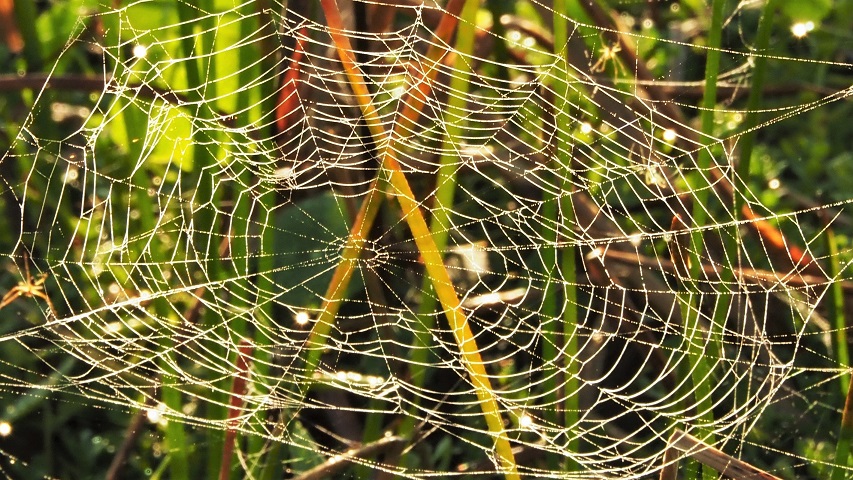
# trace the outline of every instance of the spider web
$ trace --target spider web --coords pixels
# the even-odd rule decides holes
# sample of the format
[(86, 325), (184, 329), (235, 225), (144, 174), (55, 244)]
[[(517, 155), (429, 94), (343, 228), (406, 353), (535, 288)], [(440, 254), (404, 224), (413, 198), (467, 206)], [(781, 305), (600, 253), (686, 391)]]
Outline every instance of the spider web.
[[(392, 20), (376, 31), (357, 23), (365, 11), (378, 19), (391, 5), (340, 2), (354, 60), (379, 119), (372, 125), (346, 73), (323, 12), (315, 5), (241, 5), (208, 11), (183, 3), (164, 9), (159, 3), (141, 2), (81, 20), (80, 33), (59, 56), (53, 86), (84, 49), (100, 57), (102, 87), (92, 96), (40, 89), (3, 162), (4, 201), (14, 241), (3, 253), (13, 267), (5, 279), (15, 298), (3, 308), (3, 349), (3, 398), (41, 394), (121, 412), (145, 412), (154, 423), (183, 426), (214, 456), (226, 431), (250, 440), (234, 467), (250, 473), (276, 453), (293, 473), (302, 473), (363, 444), (383, 449), (352, 458), (352, 478), (374, 469), (408, 478), (455, 475), (490, 478), (504, 471), (483, 408), (482, 392), (441, 299), (425, 250), (381, 156), (391, 150), (433, 235), (486, 375), (520, 473), (531, 478), (644, 478), (687, 455), (666, 449), (670, 435), (678, 429), (734, 456), (780, 458), (797, 467), (811, 460), (780, 445), (815, 432), (791, 422), (768, 438), (762, 422), (814, 410), (840, 417), (827, 392), (846, 371), (832, 352), (834, 334), (821, 301), (833, 286), (848, 287), (849, 269), (829, 270), (831, 261), (849, 262), (849, 252), (826, 252), (825, 238), (849, 213), (849, 197), (790, 207), (770, 200), (762, 185), (737, 173), (739, 141), (748, 130), (762, 131), (845, 102), (853, 87), (761, 111), (744, 111), (737, 101), (716, 104), (717, 134), (711, 137), (683, 115), (696, 101), (679, 98), (666, 88), (690, 86), (679, 79), (644, 78), (644, 66), (627, 64), (625, 52), (689, 51), (690, 41), (662, 39), (569, 20), (569, 42), (554, 53), (549, 6), (532, 2), (503, 18), (472, 21), (432, 5), (397, 4)], [(734, 66), (719, 84), (735, 97), (745, 90), (756, 54), (746, 47), (721, 51)], [(355, 259), (347, 255), (368, 198), (381, 204)], [(469, 52), (438, 30), (447, 17), (474, 31), (475, 44)], [(331, 307), (337, 310), (321, 343), (308, 337)], [(736, 25), (754, 12), (741, 3), (727, 19)], [(765, 60), (794, 65), (808, 60), (766, 55)], [(336, 281), (341, 265), (352, 267), (352, 281)], [(749, 114), (760, 114), (764, 123), (742, 128)], [(43, 132), (44, 121), (59, 125), (57, 137)], [(849, 62), (820, 62), (849, 73)], [(418, 109), (418, 87), (431, 86)], [(413, 122), (404, 116), (407, 107), (419, 113)]]

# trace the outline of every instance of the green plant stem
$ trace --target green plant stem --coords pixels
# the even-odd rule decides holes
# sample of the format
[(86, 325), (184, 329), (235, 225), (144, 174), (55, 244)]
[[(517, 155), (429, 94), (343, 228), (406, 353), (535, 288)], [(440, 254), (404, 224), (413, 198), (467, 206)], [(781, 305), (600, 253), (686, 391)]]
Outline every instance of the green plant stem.
[[(544, 234), (550, 245), (543, 252), (546, 280), (545, 296), (542, 313), (544, 321), (562, 327), (545, 329), (543, 348), (544, 362), (553, 362), (554, 368), (550, 368), (545, 384), (547, 405), (553, 405), (554, 412), (548, 419), (551, 424), (568, 428), (577, 424), (579, 408), (577, 393), (579, 389), (576, 327), (578, 322), (576, 281), (576, 249), (571, 243), (575, 221), (572, 197), (574, 172), (571, 164), (574, 145), (572, 130), (567, 127), (573, 123), (571, 115), (570, 63), (568, 58), (569, 24), (567, 14), (569, 6), (567, 0), (557, 0), (554, 4), (554, 52), (557, 57), (556, 72), (554, 76), (555, 118), (557, 129), (553, 165), (556, 176), (554, 184), (560, 187), (544, 201), (543, 211), (546, 221)], [(568, 456), (563, 456), (563, 470), (574, 471), (580, 467)], [(580, 445), (579, 437), (569, 439), (568, 450), (577, 453)], [(558, 289), (562, 284), (562, 299)]]
[[(183, 403), (182, 394), (174, 384), (180, 384), (182, 375), (178, 367), (178, 357), (172, 331), (177, 325), (177, 321), (172, 315), (173, 311), (166, 297), (159, 296), (153, 300), (152, 305), (162, 338), (160, 341), (161, 395), (163, 402), (169, 410), (170, 415), (167, 420), (165, 438), (170, 458), (170, 479), (183, 480), (191, 479), (188, 459), (189, 451), (185, 432), (179, 418), (183, 411)], [(151, 269), (146, 273), (155, 277), (154, 282), (166, 284), (165, 270), (170, 263), (170, 259), (164, 254), (165, 249), (155, 243), (159, 226), (154, 214), (158, 209), (153, 203), (146, 188), (141, 188), (131, 195), (134, 206), (139, 212), (139, 229), (151, 237), (145, 244), (141, 251), (134, 253), (140, 257), (133, 261), (145, 264), (155, 265), (157, 270)], [(139, 132), (145, 132), (147, 128), (145, 114), (132, 106), (128, 106), (124, 111), (128, 139), (134, 139)], [(148, 172), (144, 169), (138, 169), (132, 180), (132, 185), (146, 185), (149, 181)], [(138, 159), (143, 154), (141, 150), (141, 141), (131, 141), (130, 158)], [(147, 254), (151, 260), (142, 259)]]
[[(270, 393), (270, 379), (274, 336), (269, 333), (275, 326), (272, 320), (275, 314), (273, 301), (261, 301), (263, 293), (258, 296), (259, 304), (254, 311), (255, 328), (253, 334), (253, 391), (255, 395), (266, 395)], [(260, 227), (260, 254), (256, 259), (255, 291), (275, 293), (276, 286), (271, 275), (275, 268), (276, 230), (271, 212), (275, 212), (278, 199), (275, 190), (262, 193), (258, 201), (262, 208), (254, 208), (259, 216), (257, 223)], [(259, 433), (249, 436), (246, 443), (246, 456), (254, 461), (248, 476), (259, 478), (267, 472), (276, 471), (273, 467), (278, 460), (280, 444), (275, 440), (273, 450), (266, 452), (265, 424), (269, 422), (269, 411), (260, 407), (255, 416), (255, 425), (261, 426)], [(249, 113), (247, 120), (264, 124), (262, 120), (275, 112), (275, 100), (274, 89), (278, 87), (275, 79), (261, 83), (238, 98), (238, 111), (246, 109)], [(260, 41), (256, 47), (240, 49), (240, 85), (250, 84), (260, 77), (262, 68), (272, 70), (273, 55), (271, 51), (265, 51), (272, 46), (268, 42)], [(262, 38), (275, 39), (276, 35), (273, 25), (265, 15), (255, 15), (259, 11), (270, 11), (270, 0), (259, 0), (258, 4), (245, 3), (239, 8), (244, 18), (240, 25), (242, 39), (257, 35), (259, 28), (264, 34)], [(264, 148), (266, 152), (274, 148)]]
[(834, 339), (835, 352), (837, 361), (840, 367), (848, 369), (848, 373), (842, 374), (839, 378), (842, 394), (846, 393), (846, 397), (835, 455), (835, 464), (832, 469), (831, 480), (842, 480), (846, 477), (853, 440), (853, 384), (850, 380), (849, 369), (850, 365), (847, 334), (848, 325), (846, 323), (844, 294), (841, 283), (841, 269), (836, 237), (833, 229), (829, 226), (825, 231), (825, 237), (829, 254), (829, 267), (828, 278), (834, 280), (829, 290), (829, 315), (834, 321), (835, 334)]
[[(558, 315), (558, 286), (559, 272), (557, 271), (558, 215), (559, 192), (550, 193), (543, 190), (542, 216), (545, 220), (542, 224), (541, 234), (545, 242), (541, 255), (543, 270), (542, 274), (545, 282), (543, 289), (543, 299), (540, 311), (541, 322), (550, 325), (554, 324)], [(542, 359), (547, 366), (544, 370), (545, 379), (542, 383), (545, 402), (544, 418), (551, 427), (562, 425), (559, 416), (560, 397), (558, 359), (560, 343), (556, 327), (543, 328)], [(565, 11), (564, 1), (557, 1), (554, 5), (554, 32), (556, 37), (559, 24), (565, 30), (565, 20), (562, 15)], [(555, 69), (565, 68), (562, 49), (566, 46), (555, 39), (554, 48), (557, 59)], [(549, 465), (551, 469), (559, 468), (559, 456), (549, 456)], [(559, 85), (555, 85), (555, 98), (560, 95)], [(561, 76), (558, 72), (554, 77), (556, 84)]]
[[(765, 54), (769, 44), (770, 34), (772, 33), (773, 19), (775, 13), (777, 0), (767, 0), (764, 6), (759, 24), (753, 51), (758, 53), (752, 57), (754, 65), (749, 95), (746, 108), (747, 114), (744, 124), (745, 133), (741, 135), (738, 141), (740, 148), (740, 156), (737, 168), (738, 177), (744, 182), (748, 182), (752, 152), (756, 134), (755, 128), (759, 120), (759, 110), (762, 100), (767, 67), (767, 61)], [(744, 202), (742, 195), (735, 195), (736, 203), (736, 212), (740, 212)]]
[[(170, 467), (170, 479), (183, 480), (191, 478), (188, 459), (189, 450), (184, 429), (178, 418), (183, 411), (183, 401), (181, 392), (171, 382), (178, 384), (182, 383), (180, 371), (174, 367), (179, 364), (172, 329), (178, 324), (171, 315), (173, 311), (165, 297), (159, 295), (152, 303), (158, 322), (163, 322), (159, 329), (163, 332), (160, 348), (162, 352), (160, 367), (162, 371), (161, 394), (163, 402), (168, 408), (171, 414), (166, 426), (166, 442), (171, 460)], [(153, 215), (156, 208), (151, 201), (147, 189), (143, 189), (134, 196), (136, 208), (140, 210), (140, 229), (154, 236), (158, 227)], [(168, 258), (163, 255), (163, 249), (156, 245), (149, 252), (151, 264), (163, 269), (170, 263)], [(137, 128), (145, 125), (139, 112), (133, 112), (129, 106), (125, 113), (126, 117), (139, 116), (138, 122), (127, 119), (128, 128), (138, 132)], [(148, 173), (140, 169), (134, 179), (134, 185), (145, 185), (148, 180)], [(157, 282), (166, 282), (165, 278), (157, 278)]]
[[(182, 395), (170, 382), (176, 382), (181, 374), (172, 366), (177, 364), (174, 350), (175, 346), (171, 330), (172, 320), (169, 315), (172, 310), (166, 298), (160, 296), (151, 303), (157, 321), (162, 322), (157, 333), (162, 333), (158, 348), (160, 352), (160, 396), (169, 413), (164, 437), (167, 455), (151, 478), (159, 478), (166, 468), (170, 469), (169, 479), (178, 480), (189, 480), (188, 446), (182, 424), (177, 418), (182, 412)], [(133, 258), (133, 262), (142, 265), (155, 265), (163, 269), (169, 262), (163, 256), (163, 249), (158, 245), (151, 246), (155, 241), (157, 223), (154, 217), (155, 207), (149, 196), (147, 188), (140, 187), (136, 190), (129, 189), (127, 196), (132, 202), (134, 210), (139, 212), (138, 231), (147, 232), (150, 238), (141, 251), (129, 251), (130, 256), (139, 257), (149, 253), (150, 259), (143, 261), (139, 258)], [(146, 116), (134, 106), (130, 105), (123, 109), (117, 104), (116, 109), (123, 112), (126, 136), (129, 142), (127, 154), (131, 164), (138, 162), (142, 155), (142, 143), (137, 137), (147, 131)], [(108, 45), (122, 45), (118, 12), (103, 17)], [(144, 186), (149, 184), (148, 171), (140, 167), (134, 175), (131, 184)], [(165, 281), (165, 278), (155, 278), (157, 282)], [(155, 270), (148, 270), (147, 274), (153, 274)]]
[[(829, 290), (829, 316), (834, 322), (834, 349), (837, 362), (841, 368), (850, 368), (848, 345), (845, 301), (843, 288), (840, 279), (842, 278), (837, 241), (834, 230), (830, 227), (825, 230), (826, 249), (829, 253), (828, 260), (828, 278), (834, 280)], [(840, 375), (839, 379), (842, 395), (849, 391), (850, 373)]]
[[(694, 199), (692, 213), (692, 229), (690, 233), (689, 278), (685, 279), (686, 295), (680, 294), (685, 332), (685, 341), (690, 367), (696, 410), (703, 427), (699, 429), (703, 441), (713, 444), (714, 438), (709, 425), (713, 424), (713, 361), (723, 355), (718, 329), (723, 330), (731, 298), (731, 294), (721, 293), (714, 309), (714, 314), (706, 333), (702, 325), (701, 302), (702, 295), (698, 287), (699, 278), (702, 274), (702, 262), (704, 247), (701, 227), (705, 225), (709, 207), (709, 192), (707, 176), (714, 163), (710, 149), (713, 140), (717, 85), (721, 54), (720, 48), (723, 28), (725, 0), (713, 0), (710, 26), (706, 50), (707, 54), (704, 83), (705, 89), (702, 105), (701, 128), (706, 140), (706, 147), (700, 150), (692, 188)], [(716, 477), (712, 469), (702, 467), (703, 478), (710, 480)], [(731, 261), (731, 252), (724, 251), (724, 255)]]
[[(721, 38), (723, 23), (723, 10), (726, 0), (713, 0), (711, 25), (708, 35), (707, 56), (704, 82), (705, 86), (704, 96), (702, 102), (701, 129), (706, 139), (706, 145), (710, 145), (714, 129), (714, 117), (716, 102), (717, 81), (719, 70), (721, 53), (719, 49), (721, 42)], [(708, 188), (693, 188), (695, 199), (692, 214), (693, 225), (698, 227), (704, 225), (707, 214)], [(714, 162), (710, 149), (706, 147), (700, 150), (697, 162), (697, 171), (695, 175), (698, 179), (696, 187), (701, 187), (708, 183), (705, 176)], [(701, 232), (693, 231), (691, 241), (692, 252), (690, 272), (693, 279), (697, 279), (701, 268), (702, 241)]]
[[(726, 0), (714, 0), (712, 10), (712, 21), (708, 37), (707, 55), (705, 75), (705, 92), (702, 103), (701, 124), (701, 129), (706, 139), (706, 148), (701, 149), (698, 154), (696, 178), (696, 185), (691, 185), (695, 200), (692, 212), (692, 218), (693, 226), (700, 227), (704, 225), (707, 215), (709, 188), (701, 188), (708, 183), (706, 176), (714, 161), (709, 146), (713, 137), (717, 82), (721, 54), (719, 48), (721, 41), (723, 7)], [(700, 273), (703, 244), (701, 231), (695, 229), (691, 234), (690, 275), (692, 280), (696, 280)]]
[[(186, 437), (183, 427), (178, 418), (182, 413), (183, 402), (181, 393), (172, 383), (180, 383), (181, 372), (175, 368), (178, 364), (175, 352), (175, 344), (172, 333), (175, 319), (171, 316), (173, 312), (166, 298), (158, 295), (151, 303), (161, 336), (159, 343), (161, 376), (160, 383), (161, 398), (169, 413), (166, 426), (165, 439), (169, 460), (170, 478), (174, 480), (186, 480), (190, 479)], [(138, 226), (139, 231), (146, 232), (148, 239), (143, 244), (140, 250), (128, 252), (141, 265), (153, 265), (157, 267), (150, 269), (144, 274), (152, 276), (157, 283), (166, 284), (165, 270), (170, 263), (168, 258), (164, 255), (165, 250), (157, 243), (158, 220), (154, 214), (160, 210), (152, 201), (147, 188), (140, 187), (135, 190), (130, 189), (127, 196), (132, 202), (134, 210), (139, 212)], [(144, 142), (138, 141), (140, 136), (146, 134), (148, 128), (146, 115), (135, 106), (129, 105), (122, 110), (125, 126), (125, 133), (129, 142), (127, 154), (131, 165), (139, 162), (143, 156), (142, 146)], [(119, 22), (117, 14), (104, 16), (108, 45), (121, 45)], [(134, 173), (131, 184), (143, 186), (150, 184), (149, 172), (144, 168), (138, 168)]]
[[(185, 71), (187, 83), (187, 100), (196, 106), (191, 115), (203, 122), (209, 119), (209, 110), (201, 107), (207, 94), (216, 99), (216, 82), (204, 82), (201, 72), (213, 70), (213, 55), (199, 55), (199, 51), (210, 52), (214, 51), (215, 32), (212, 17), (201, 20), (196, 19), (197, 10), (187, 3), (179, 2), (176, 7), (180, 21), (179, 30), (181, 35), (180, 46), (184, 58), (181, 63)], [(197, 178), (194, 202), (198, 205), (206, 204), (217, 205), (219, 193), (214, 196), (214, 180), (205, 174), (213, 169), (205, 168), (216, 162), (203, 146), (207, 144), (216, 145), (215, 139), (208, 139), (204, 131), (194, 123), (191, 132), (192, 150), (192, 169)], [(200, 208), (193, 218), (195, 230), (193, 239), (196, 250), (203, 256), (198, 260), (203, 263), (209, 279), (220, 279), (223, 275), (219, 255), (219, 245), (210, 240), (218, 237), (211, 234), (217, 230), (214, 208)], [(223, 433), (212, 429), (206, 434), (207, 464), (208, 477), (214, 478), (221, 469), (223, 441)], [(228, 415), (224, 405), (227, 401), (225, 391), (228, 387), (226, 381), (219, 381), (209, 394), (205, 408), (209, 419), (220, 419)], [(210, 346), (217, 358), (227, 358), (227, 349), (218, 342)], [(221, 335), (225, 334), (223, 325), (211, 325)], [(202, 23), (199, 34), (196, 28), (197, 23)], [(215, 323), (219, 320), (211, 317)]]
[(506, 29), (501, 21), (502, 16), (512, 14), (514, 9), (514, 2), (510, 2), (505, 0), (486, 0), (486, 6), (491, 14), (492, 18), (492, 32), (495, 36), (494, 55), (495, 62), (497, 63), (497, 71), (496, 78), (505, 81), (509, 81), (509, 73), (507, 65), (510, 63), (509, 54), (506, 39)]
[[(735, 219), (750, 216), (743, 211), (747, 207), (745, 195), (739, 192), (749, 191), (750, 185), (750, 168), (756, 134), (756, 126), (759, 122), (760, 112), (759, 108), (762, 102), (767, 68), (767, 61), (766, 54), (772, 29), (777, 0), (767, 0), (763, 8), (753, 49), (755, 55), (751, 56), (754, 66), (746, 109), (747, 112), (743, 127), (744, 133), (739, 137), (740, 155), (732, 180), (734, 204), (733, 215)], [(739, 252), (740, 248), (736, 239), (740, 238), (739, 226), (736, 222), (730, 229), (731, 233), (725, 237), (725, 244), (727, 257), (732, 258), (728, 252)], [(723, 283), (733, 278), (731, 270), (725, 269), (722, 279)], [(735, 259), (737, 268), (741, 266), (739, 254)], [(740, 306), (734, 307), (740, 312)]]
[(842, 480), (846, 478), (847, 468), (853, 442), (853, 382), (848, 382), (848, 388), (843, 412), (838, 441), (836, 446), (835, 459), (835, 464), (832, 469), (831, 480)]

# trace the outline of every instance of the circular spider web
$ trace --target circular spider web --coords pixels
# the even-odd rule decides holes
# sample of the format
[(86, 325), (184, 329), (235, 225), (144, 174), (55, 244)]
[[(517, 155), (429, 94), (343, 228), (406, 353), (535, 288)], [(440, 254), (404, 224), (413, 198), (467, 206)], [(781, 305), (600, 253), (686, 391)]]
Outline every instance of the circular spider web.
[[(5, 160), (4, 199), (13, 198), (19, 229), (6, 257), (14, 266), (2, 340), (30, 359), (4, 366), (3, 390), (22, 393), (38, 386), (76, 402), (94, 402), (125, 411), (158, 412), (170, 425), (206, 427), (205, 449), (225, 432), (263, 440), (238, 468), (248, 469), (278, 444), (292, 470), (300, 473), (358, 445), (377, 446), (352, 462), (410, 478), (456, 474), (489, 477), (506, 469), (495, 446), (501, 435), (511, 443), (520, 474), (538, 478), (641, 478), (681, 459), (667, 444), (676, 429), (732, 454), (749, 447), (748, 434), (764, 412), (807, 395), (785, 383), (800, 367), (798, 352), (827, 357), (815, 349), (827, 329), (813, 327), (819, 299), (842, 277), (829, 275), (810, 251), (824, 231), (810, 226), (819, 211), (847, 212), (849, 200), (775, 213), (735, 168), (744, 112), (716, 107), (715, 116), (736, 126), (714, 138), (683, 118), (679, 107), (695, 102), (670, 100), (667, 82), (646, 79), (644, 67), (628, 64), (617, 37), (642, 54), (661, 40), (568, 21), (568, 43), (556, 48), (548, 30), (554, 13), (532, 1), (528, 15), (540, 15), (539, 24), (511, 15), (487, 22), (437, 7), (399, 5), (392, 20), (374, 31), (358, 23), (366, 10), (378, 26), (385, 4), (357, 4), (344, 8), (341, 33), (317, 6), (263, 9), (251, 4), (208, 12), (183, 3), (156, 17), (157, 4), (142, 2), (85, 20), (102, 26), (100, 37), (88, 30), (67, 47), (57, 66), (83, 44), (101, 55), (105, 74), (98, 94), (63, 100), (48, 88), (40, 91)], [(850, 94), (850, 89), (775, 111), (764, 126), (832, 104)], [(485, 396), (493, 399), (504, 430), (495, 433), (484, 412)], [(752, 54), (726, 51), (741, 66), (731, 75), (748, 75)], [(62, 136), (50, 137), (39, 130), (44, 120), (60, 124)], [(430, 225), (429, 241), (412, 226), (418, 216)], [(464, 341), (452, 314), (461, 315), (472, 335)], [(358, 76), (346, 75), (342, 54), (356, 65)], [(458, 39), (440, 30), (448, 22), (458, 23)], [(38, 309), (42, 314), (9, 318), (9, 312)], [(460, 46), (464, 28), (474, 37), (473, 47)], [(452, 309), (438, 291), (454, 293), (458, 302)], [(488, 382), (475, 376), (477, 357)], [(429, 262), (438, 253), (445, 267)]]

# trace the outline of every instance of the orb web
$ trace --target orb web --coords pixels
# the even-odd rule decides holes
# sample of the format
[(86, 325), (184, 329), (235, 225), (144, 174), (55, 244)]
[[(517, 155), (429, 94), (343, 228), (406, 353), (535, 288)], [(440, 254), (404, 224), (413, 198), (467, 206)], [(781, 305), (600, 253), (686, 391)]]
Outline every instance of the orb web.
[[(83, 32), (60, 54), (54, 76), (63, 79), (81, 48), (100, 54), (101, 83), (94, 95), (60, 94), (56, 83), (39, 91), (3, 162), (4, 203), (14, 215), (14, 243), (5, 252), (8, 290), (2, 342), (22, 359), (3, 364), (3, 396), (40, 391), (186, 428), (206, 449), (249, 438), (237, 468), (252, 472), (274, 449), (293, 472), (306, 474), (343, 454), (356, 475), (374, 469), (413, 479), (452, 474), (488, 478), (508, 472), (495, 449), (500, 436), (515, 448), (515, 469), (532, 478), (643, 478), (685, 457), (667, 442), (676, 429), (735, 456), (750, 450), (773, 451), (773, 439), (749, 437), (762, 419), (805, 406), (832, 411), (820, 389), (846, 372), (827, 348), (836, 330), (823, 318), (820, 301), (834, 285), (847, 289), (847, 263), (834, 273), (827, 266), (850, 252), (824, 252), (824, 237), (849, 214), (849, 197), (793, 208), (769, 205), (766, 192), (737, 168), (741, 137), (846, 102), (852, 87), (786, 106), (749, 111), (736, 102), (718, 102), (712, 112), (720, 128), (706, 133), (685, 115), (687, 83), (651, 77), (636, 55), (690, 50), (690, 43), (566, 19), (537, 1), (497, 19), (483, 6), (469, 17), (452, 1), (446, 6), (341, 2), (343, 30), (317, 6), (247, 4), (207, 11), (182, 1), (153, 18), (156, 3), (141, 2), (81, 19), (81, 25), (102, 25), (101, 33)], [(721, 49), (733, 66), (719, 84), (739, 96), (759, 52)], [(489, 424), (484, 397), (494, 402), (503, 429), (497, 433)], [(565, 45), (556, 45), (550, 30), (560, 20), (569, 27)], [(795, 64), (811, 60), (766, 55), (763, 60)], [(729, 18), (738, 23), (751, 12), (739, 4)], [(412, 226), (413, 218), (425, 219), (429, 241)], [(472, 336), (464, 338), (452, 315), (460, 315)], [(55, 122), (59, 136), (43, 134), (42, 122)], [(787, 451), (775, 451), (797, 465), (807, 460)], [(742, 129), (746, 117), (757, 113), (763, 122)], [(365, 11), (375, 16), (370, 30), (360, 23)], [(819, 62), (849, 71), (851, 64)], [(453, 23), (455, 36), (440, 29)]]

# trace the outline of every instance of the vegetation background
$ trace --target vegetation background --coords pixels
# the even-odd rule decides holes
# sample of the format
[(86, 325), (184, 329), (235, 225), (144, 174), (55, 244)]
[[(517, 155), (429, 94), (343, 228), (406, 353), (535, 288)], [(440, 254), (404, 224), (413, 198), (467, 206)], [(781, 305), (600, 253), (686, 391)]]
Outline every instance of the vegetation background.
[[(347, 444), (322, 415), (307, 408), (289, 426), (302, 441), (299, 446), (251, 439), (263, 429), (262, 420), (238, 435), (223, 422), (245, 386), (231, 380), (249, 367), (239, 359), (252, 350), (210, 350), (208, 359), (219, 370), (238, 374), (208, 377), (172, 396), (153, 377), (170, 373), (169, 359), (141, 370), (142, 382), (105, 376), (101, 383), (91, 382), (92, 367), (118, 371), (110, 362), (122, 356), (98, 328), (62, 332), (45, 327), (52, 319), (95, 311), (100, 306), (142, 299), (149, 280), (168, 270), (181, 277), (181, 240), (158, 252), (145, 249), (151, 233), (181, 228), (152, 214), (167, 185), (181, 185), (183, 198), (198, 208), (193, 233), (224, 237), (213, 205), (222, 205), (231, 220), (231, 252), (251, 252), (260, 225), (273, 225), (272, 235), (293, 223), (326, 225), (328, 243), (344, 237), (354, 221), (324, 184), (288, 201), (297, 206), (261, 218), (235, 187), (222, 188), (204, 179), (224, 155), (209, 145), (224, 144), (244, 154), (239, 145), (256, 141), (257, 171), (234, 169), (235, 185), (255, 185), (254, 179), (277, 176), (274, 163), (262, 159), (288, 148), (287, 133), (296, 123), (283, 95), (302, 55), (318, 55), (317, 34), (303, 47), (292, 37), (269, 35), (269, 18), (288, 18), (286, 7), (326, 25), (319, 2), (212, 2), (150, 1), (139, 2), (0, 0), (0, 118), (0, 212), (0, 287), (11, 294), (0, 312), (0, 471), (9, 478), (284, 478), (324, 474), (336, 478), (367, 478), (375, 473), (357, 463), (337, 472), (326, 460)], [(797, 340), (780, 357), (798, 352), (795, 375), (729, 453), (783, 478), (850, 478), (848, 429), (841, 428), (849, 379), (847, 348), (853, 232), (849, 208), (853, 186), (853, 104), (849, 101), (853, 74), (853, 2), (838, 0), (706, 1), (705, 0), (564, 1), (565, 14), (582, 24), (569, 35), (582, 41), (587, 56), (575, 60), (602, 85), (629, 92), (642, 67), (651, 75), (650, 89), (678, 107), (686, 125), (706, 135), (730, 140), (709, 147), (718, 158), (749, 158), (737, 187), (753, 195), (773, 214), (791, 249), (807, 249), (825, 280), (808, 286), (818, 292), (811, 324), (777, 333)], [(486, 1), (462, 15), (492, 32), (483, 62), (452, 88), (496, 96), (475, 78), (502, 78), (561, 40), (547, 9), (535, 1)], [(394, 420), (381, 407), (352, 405), (364, 430), (354, 434), (378, 451), (360, 454), (392, 463), (396, 439), (418, 439), (406, 460), (412, 472), (456, 472), (482, 468), (483, 446), (448, 434), (419, 439), (416, 425)], [(227, 262), (236, 271), (275, 273), (230, 284), (229, 309), (255, 301), (240, 292), (265, 291), (274, 284), (295, 287), (276, 301), (311, 308), (331, 280), (331, 270), (311, 263), (315, 243), (268, 246), (276, 263), (289, 259), (307, 267), (286, 269), (264, 256), (232, 255)], [(396, 254), (391, 281), (378, 287), (391, 300), (407, 297), (407, 288), (427, 292), (410, 231), (391, 207), (381, 213), (387, 233), (412, 251)], [(223, 315), (195, 300), (217, 294), (182, 290), (151, 302), (152, 319), (197, 318), (200, 325), (215, 324)], [(81, 180), (96, 178), (81, 167), (96, 152), (99, 175), (119, 180), (100, 198), (110, 209), (83, 222), (77, 212), (88, 201)], [(415, 22), (410, 9), (355, 3), (355, 27), (368, 29), (387, 16), (387, 28), (402, 28)], [(104, 232), (98, 221), (112, 222), (109, 231), (125, 231), (130, 257), (100, 262), (88, 244)], [(175, 117), (165, 141), (143, 142), (158, 134), (151, 120), (156, 102), (187, 110), (205, 129)], [(257, 317), (233, 327), (240, 338), (250, 338), (284, 310), (270, 301)], [(363, 360), (346, 358), (336, 368), (382, 376), (385, 366), (374, 357)], [(153, 327), (138, 356), (180, 351)], [(486, 191), (493, 206), (510, 201), (463, 172), (451, 182), (468, 191)], [(134, 66), (131, 60), (147, 56), (177, 59), (161, 77)], [(209, 240), (203, 258), (211, 275), (231, 267), (216, 265), (220, 244)], [(129, 307), (112, 309), (102, 324), (136, 318), (148, 328), (145, 318)], [(340, 290), (354, 300), (376, 287), (365, 277)], [(592, 108), (592, 93), (572, 101), (595, 121), (611, 112)], [(746, 253), (763, 269), (775, 268), (759, 243)], [(46, 299), (15, 286), (27, 279), (40, 280)], [(433, 180), (423, 175), (411, 181), (416, 193), (430, 191)], [(705, 72), (709, 56), (717, 57), (722, 75), (709, 79)], [(683, 478), (713, 475), (688, 462), (684, 466)], [(62, 338), (99, 346), (84, 355), (85, 347), (62, 348)], [(518, 461), (544, 469), (554, 466), (548, 456)], [(342, 307), (348, 317), (365, 313), (355, 300)], [(481, 434), (489, 420), (485, 412), (470, 421)], [(647, 215), (639, 210), (629, 197), (622, 206), (628, 215)], [(170, 422), (156, 414), (160, 404), (173, 409)], [(454, 389), (435, 380), (427, 386), (443, 393)], [(254, 136), (242, 136), (236, 127), (251, 125)], [(394, 435), (387, 445), (379, 443), (383, 429)], [(452, 212), (465, 213), (470, 204), (456, 203)], [(721, 23), (714, 24), (713, 8), (723, 12)], [(710, 108), (699, 108), (711, 87)], [(275, 202), (274, 191), (256, 203)], [(509, 379), (517, 365), (503, 365)], [(368, 183), (356, 178), (351, 184), (363, 189)], [(132, 95), (115, 87), (138, 87)], [(649, 254), (668, 257), (665, 247)], [(125, 266), (155, 265), (144, 271)]]

